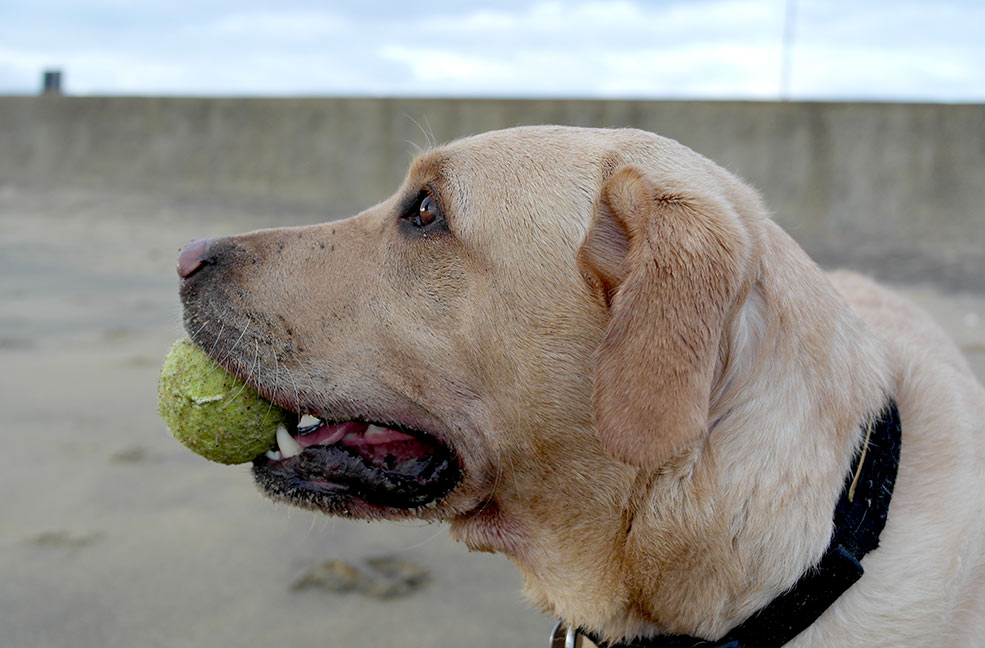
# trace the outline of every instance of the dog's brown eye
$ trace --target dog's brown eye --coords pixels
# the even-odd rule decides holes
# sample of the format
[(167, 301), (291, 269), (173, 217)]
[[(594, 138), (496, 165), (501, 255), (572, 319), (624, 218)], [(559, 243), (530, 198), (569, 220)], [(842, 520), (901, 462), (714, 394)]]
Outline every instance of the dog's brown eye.
[(414, 220), (414, 224), (420, 227), (425, 227), (429, 225), (437, 219), (439, 215), (438, 209), (433, 198), (429, 195), (425, 195), (420, 204), (418, 213)]
[(400, 213), (401, 227), (407, 235), (419, 235), (426, 238), (431, 234), (439, 235), (448, 232), (446, 221), (440, 205), (440, 200), (433, 191), (430, 185), (425, 185), (416, 196), (408, 201)]

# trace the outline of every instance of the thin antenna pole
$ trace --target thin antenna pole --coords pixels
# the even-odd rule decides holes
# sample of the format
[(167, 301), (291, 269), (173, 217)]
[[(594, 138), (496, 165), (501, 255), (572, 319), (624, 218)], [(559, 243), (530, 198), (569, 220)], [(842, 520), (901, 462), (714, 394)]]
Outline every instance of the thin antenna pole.
[(785, 7), (784, 28), (783, 35), (781, 61), (780, 96), (781, 100), (786, 101), (790, 99), (790, 90), (792, 71), (792, 60), (795, 35), (795, 29), (797, 5), (797, 0), (786, 0)]

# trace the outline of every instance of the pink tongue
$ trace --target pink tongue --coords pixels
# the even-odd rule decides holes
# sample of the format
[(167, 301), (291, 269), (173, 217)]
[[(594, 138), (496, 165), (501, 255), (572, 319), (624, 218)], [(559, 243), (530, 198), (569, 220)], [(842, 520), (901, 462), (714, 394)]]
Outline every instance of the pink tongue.
[(326, 446), (336, 444), (353, 448), (370, 463), (379, 467), (392, 467), (399, 463), (414, 460), (424, 460), (434, 452), (434, 447), (413, 436), (396, 430), (376, 426), (367, 434), (369, 425), (361, 422), (346, 422), (340, 424), (323, 426), (310, 433), (296, 437), (302, 448), (319, 445)]
[(315, 445), (328, 445), (336, 443), (349, 433), (360, 434), (368, 427), (367, 424), (358, 422), (346, 422), (341, 424), (323, 426), (308, 434), (297, 436), (296, 439), (301, 446), (303, 448)]
[(373, 434), (365, 435), (369, 424), (361, 422), (347, 422), (339, 424), (323, 426), (313, 432), (295, 438), (303, 448), (315, 445), (331, 445), (341, 441), (342, 445), (351, 446), (372, 445), (414, 440), (413, 436), (388, 428), (375, 427)]

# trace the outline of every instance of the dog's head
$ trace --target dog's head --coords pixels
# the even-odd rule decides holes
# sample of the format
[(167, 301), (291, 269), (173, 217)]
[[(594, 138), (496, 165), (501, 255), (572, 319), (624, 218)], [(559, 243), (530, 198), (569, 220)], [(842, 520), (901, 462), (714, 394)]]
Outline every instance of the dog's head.
[(267, 495), (325, 512), (370, 518), (450, 519), (456, 534), (475, 549), (504, 551), (531, 570), (550, 561), (552, 552), (587, 548), (586, 534), (610, 545), (628, 532), (624, 511), (640, 469), (655, 469), (700, 444), (705, 433), (713, 380), (722, 370), (721, 345), (724, 325), (749, 284), (754, 242), (748, 221), (761, 211), (756, 195), (715, 165), (677, 143), (644, 132), (538, 127), (495, 132), (462, 140), (419, 156), (394, 196), (350, 219), (307, 227), (265, 230), (199, 244), (195, 262), (186, 266), (181, 290), (187, 331), (214, 358), (282, 407), (319, 418), (317, 427), (294, 432), (304, 450), (292, 457), (258, 457), (253, 470)]

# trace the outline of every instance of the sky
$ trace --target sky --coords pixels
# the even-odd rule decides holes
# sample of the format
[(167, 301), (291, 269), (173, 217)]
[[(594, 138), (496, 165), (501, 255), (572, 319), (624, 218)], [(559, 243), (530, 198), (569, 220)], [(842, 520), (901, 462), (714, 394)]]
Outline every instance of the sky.
[(985, 102), (985, 0), (564, 0), (477, 2), (466, 0), (432, 0), (426, 3), (374, 0), (252, 2), (248, 0), (0, 0), (0, 94), (33, 94), (39, 91), (43, 69), (61, 68), (66, 93), (86, 95), (557, 97), (679, 99), (768, 99)]

